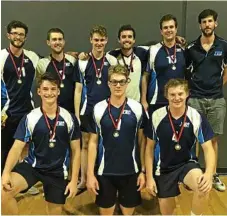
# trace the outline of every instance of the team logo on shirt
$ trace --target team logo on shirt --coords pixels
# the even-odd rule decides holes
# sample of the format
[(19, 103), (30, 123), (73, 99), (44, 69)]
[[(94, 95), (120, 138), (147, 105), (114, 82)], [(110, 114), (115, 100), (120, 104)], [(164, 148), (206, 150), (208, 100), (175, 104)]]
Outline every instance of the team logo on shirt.
[(104, 66), (109, 66), (109, 62), (105, 61), (104, 64)]
[(58, 121), (57, 124), (57, 126), (65, 126), (65, 122), (63, 121)]
[(131, 110), (125, 110), (124, 109), (123, 114), (130, 115), (131, 114)]
[(181, 52), (181, 48), (177, 48), (176, 51), (177, 52)]
[[(185, 122), (184, 125), (185, 128), (189, 128), (190, 124), (189, 122)], [(181, 127), (182, 123), (182, 121), (179, 126)]]
[(70, 65), (70, 62), (66, 62), (65, 65), (67, 67), (71, 66)]
[(28, 63), (29, 61), (29, 59), (24, 59), (24, 63)]
[(215, 51), (214, 56), (222, 56), (222, 51)]

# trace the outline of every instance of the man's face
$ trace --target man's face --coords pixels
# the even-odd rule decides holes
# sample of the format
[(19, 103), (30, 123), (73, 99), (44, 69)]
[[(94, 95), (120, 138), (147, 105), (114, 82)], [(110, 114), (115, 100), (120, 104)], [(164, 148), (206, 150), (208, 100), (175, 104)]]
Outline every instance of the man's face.
[(214, 20), (213, 16), (209, 16), (203, 19), (201, 19), (200, 28), (202, 32), (205, 37), (209, 37), (209, 36), (213, 35), (214, 31), (217, 26), (217, 22), (215, 21)]
[(10, 32), (11, 33), (7, 33), (7, 37), (10, 41), (11, 45), (17, 48), (22, 48), (25, 42), (26, 38), (25, 29), (23, 28), (12, 28)]
[(43, 104), (47, 104), (51, 105), (55, 103), (57, 103), (57, 99), (59, 94), (60, 94), (60, 91), (57, 85), (57, 84), (51, 82), (47, 80), (44, 80), (41, 84), (39, 88), (37, 90), (38, 94), (41, 98)]
[(120, 37), (119, 42), (121, 46), (121, 48), (127, 50), (131, 49), (134, 45), (135, 44), (135, 40), (133, 35), (133, 31), (129, 30), (125, 30), (127, 31), (123, 31), (120, 33)]
[(125, 94), (127, 86), (128, 86), (128, 82), (127, 78), (123, 75), (121, 74), (117, 74), (113, 73), (111, 76), (110, 81), (108, 81), (108, 85), (110, 89), (111, 93), (111, 95), (119, 97), (123, 96)]
[(92, 44), (92, 50), (96, 51), (97, 52), (104, 52), (106, 44), (107, 44), (108, 40), (108, 38), (97, 33), (94, 33), (90, 39), (90, 43)]
[(183, 107), (186, 103), (186, 100), (188, 96), (188, 94), (185, 90), (184, 86), (180, 85), (176, 87), (172, 87), (168, 89), (167, 98), (169, 102), (169, 106), (172, 108), (178, 109)]
[(60, 33), (54, 33), (54, 32), (50, 34), (50, 38), (51, 39), (47, 40), (47, 45), (51, 48), (52, 52), (57, 53), (55, 54), (59, 54), (63, 52), (65, 44), (65, 41), (62, 34)]
[(168, 41), (172, 41), (175, 40), (176, 35), (177, 33), (177, 29), (175, 25), (175, 21), (174, 20), (170, 20), (168, 21), (164, 21), (162, 24), (161, 35), (162, 35), (164, 40)]

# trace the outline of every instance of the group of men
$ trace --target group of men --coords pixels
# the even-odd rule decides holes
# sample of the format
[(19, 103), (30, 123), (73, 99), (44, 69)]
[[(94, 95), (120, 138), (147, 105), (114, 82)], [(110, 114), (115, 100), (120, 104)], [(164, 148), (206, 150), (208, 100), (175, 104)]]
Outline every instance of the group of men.
[[(2, 207), (3, 213), (18, 214), (15, 197), (20, 192), (26, 191), (39, 181), (43, 183), (45, 199), (47, 203), (48, 214), (61, 214), (66, 197), (74, 197), (78, 190), (86, 187), (96, 195), (96, 203), (99, 207), (101, 214), (113, 214), (117, 196), (123, 214), (132, 215), (136, 206), (141, 202), (140, 192), (146, 185), (148, 192), (159, 197), (161, 214), (173, 214), (175, 206), (174, 197), (180, 194), (178, 182), (182, 182), (194, 192), (191, 214), (202, 214), (201, 203), (206, 203), (213, 184), (217, 190), (224, 191), (225, 187), (216, 173), (218, 147), (217, 142), (218, 135), (222, 134), (226, 108), (222, 87), (227, 80), (227, 42), (213, 33), (217, 25), (217, 13), (209, 8), (199, 13), (198, 20), (202, 33), (200, 37), (185, 48), (176, 42), (177, 28), (177, 20), (172, 14), (164, 15), (160, 21), (161, 42), (149, 47), (135, 46), (136, 31), (129, 25), (125, 25), (120, 28), (118, 34), (120, 49), (104, 52), (108, 40), (106, 28), (102, 26), (95, 26), (90, 33), (91, 52), (78, 59), (64, 52), (64, 32), (58, 28), (51, 28), (47, 34), (47, 44), (52, 51), (48, 57), (42, 58), (33, 52), (23, 49), (28, 31), (27, 26), (19, 21), (12, 21), (7, 28), (7, 36), (10, 41), (9, 48), (1, 51), (1, 75), (2, 123)], [(205, 155), (206, 167), (204, 174), (200, 169), (195, 151), (197, 141), (201, 145)], [(25, 144), (29, 146), (28, 156), (22, 162), (18, 162)], [(77, 185), (80, 165), (81, 175), (79, 184)], [(80, 142), (82, 142), (82, 149), (80, 152)], [(190, 90), (190, 97), (187, 102)]]

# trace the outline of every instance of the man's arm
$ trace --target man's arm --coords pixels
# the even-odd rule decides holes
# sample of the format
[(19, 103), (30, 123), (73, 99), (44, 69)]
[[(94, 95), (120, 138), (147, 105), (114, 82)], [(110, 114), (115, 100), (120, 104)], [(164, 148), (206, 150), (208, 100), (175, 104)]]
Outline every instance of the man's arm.
[(81, 100), (82, 88), (82, 84), (77, 82), (76, 83), (75, 85), (74, 98), (75, 114), (79, 122), (80, 122), (80, 112)]
[(145, 151), (145, 161), (146, 173), (147, 181), (149, 181), (153, 179), (153, 169), (154, 153), (155, 141), (148, 138), (147, 137), (147, 141)]
[(94, 176), (94, 171), (95, 163), (97, 155), (97, 150), (98, 138), (98, 134), (91, 133), (88, 146), (88, 168), (87, 172), (88, 176)]
[(224, 86), (227, 82), (227, 65), (224, 69), (223, 74), (223, 84)]
[(138, 137), (140, 150), (140, 154), (141, 166), (141, 170), (145, 172), (145, 145), (146, 145), (145, 143), (146, 139), (143, 132), (143, 129), (139, 129), (138, 133)]
[(142, 76), (142, 87), (141, 98), (141, 102), (145, 110), (147, 111), (148, 107), (147, 96), (147, 92), (148, 84), (149, 74), (148, 72), (144, 72)]

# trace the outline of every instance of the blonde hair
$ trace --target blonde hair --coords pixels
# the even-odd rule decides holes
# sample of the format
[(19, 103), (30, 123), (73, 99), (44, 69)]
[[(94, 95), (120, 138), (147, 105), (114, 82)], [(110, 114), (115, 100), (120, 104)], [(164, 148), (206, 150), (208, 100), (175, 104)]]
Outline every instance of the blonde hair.
[(107, 37), (107, 30), (104, 26), (100, 25), (95, 25), (90, 32), (90, 37), (92, 37), (94, 33), (98, 33), (99, 34), (103, 37)]
[(110, 66), (108, 70), (108, 81), (110, 81), (110, 79), (113, 74), (117, 74), (124, 75), (126, 78), (127, 80), (129, 76), (129, 72), (126, 67), (119, 64), (118, 64), (114, 66)]

